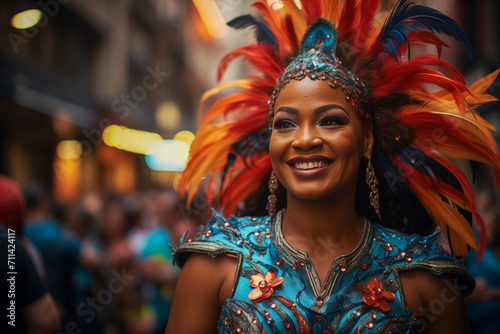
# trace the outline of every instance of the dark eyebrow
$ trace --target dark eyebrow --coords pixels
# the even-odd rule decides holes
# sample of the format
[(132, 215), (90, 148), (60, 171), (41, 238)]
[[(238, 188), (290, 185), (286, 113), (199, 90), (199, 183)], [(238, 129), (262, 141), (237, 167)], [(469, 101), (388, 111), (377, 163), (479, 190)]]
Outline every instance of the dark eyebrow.
[(298, 115), (298, 110), (294, 108), (284, 106), (279, 108), (278, 108), (276, 112), (275, 111), (275, 115), (279, 112), (284, 112), (289, 113), (294, 115)]
[[(314, 112), (314, 116), (322, 113), (331, 109), (339, 109), (345, 112), (348, 117), (350, 118), (350, 116), (346, 110), (341, 105), (333, 104), (328, 104), (330, 105), (325, 105), (317, 108)], [(275, 115), (280, 112), (284, 112), (295, 115), (298, 115), (298, 110), (294, 108), (290, 107), (283, 106), (283, 107), (278, 108), (275, 113)]]
[(330, 105), (325, 105), (317, 108), (314, 112), (314, 115), (317, 115), (322, 113), (328, 110), (333, 109), (339, 109), (345, 112), (350, 119), (350, 116), (346, 110), (341, 106), (336, 104), (328, 104)]

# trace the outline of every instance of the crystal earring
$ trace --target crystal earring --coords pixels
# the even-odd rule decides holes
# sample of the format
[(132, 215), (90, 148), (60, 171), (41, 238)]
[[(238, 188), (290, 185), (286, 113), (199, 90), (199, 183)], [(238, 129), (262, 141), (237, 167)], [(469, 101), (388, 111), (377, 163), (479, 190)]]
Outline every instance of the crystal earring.
[(381, 219), (379, 208), (380, 208), (379, 203), (378, 184), (378, 180), (375, 174), (374, 168), (371, 162), (371, 158), (369, 155), (368, 159), (368, 163), (366, 171), (366, 182), (371, 190), (369, 195), (370, 201), (371, 206), (373, 207), (379, 219), (380, 221)]
[(272, 170), (268, 185), (269, 187), (270, 194), (268, 197), (266, 208), (268, 210), (269, 216), (274, 216), (276, 212), (276, 208), (277, 198), (275, 193), (278, 187), (278, 181), (273, 171)]

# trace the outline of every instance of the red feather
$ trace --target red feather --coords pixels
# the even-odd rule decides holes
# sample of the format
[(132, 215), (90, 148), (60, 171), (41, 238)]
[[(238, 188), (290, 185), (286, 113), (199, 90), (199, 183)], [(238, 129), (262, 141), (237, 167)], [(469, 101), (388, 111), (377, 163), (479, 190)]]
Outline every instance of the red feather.
[(373, 29), (373, 21), (378, 9), (379, 4), (380, 0), (366, 0), (361, 3), (361, 12), (360, 21), (354, 40), (354, 45), (358, 50), (362, 50), (365, 46), (371, 34), (371, 30)]

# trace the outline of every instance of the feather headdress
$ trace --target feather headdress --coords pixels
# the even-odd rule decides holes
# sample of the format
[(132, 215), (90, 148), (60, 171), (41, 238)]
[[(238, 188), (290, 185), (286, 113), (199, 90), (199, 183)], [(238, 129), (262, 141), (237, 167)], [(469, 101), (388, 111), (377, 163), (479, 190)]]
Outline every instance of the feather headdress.
[[(240, 90), (215, 102), (201, 118), (201, 125), (191, 149), (189, 162), (183, 173), (179, 187), (181, 193), (188, 191), (188, 203), (192, 199), (203, 178), (208, 176), (211, 184), (208, 195), (210, 201), (215, 198), (226, 214), (230, 214), (241, 201), (267, 181), (272, 166), (268, 152), (268, 102), (280, 76), (292, 58), (298, 55), (300, 42), (308, 27), (316, 18), (322, 17), (334, 23), (337, 28), (339, 37), (337, 55), (344, 66), (357, 75), (364, 84), (370, 97), (373, 110), (375, 147), (374, 154), (376, 172), (386, 192), (381, 194), (382, 224), (390, 225), (391, 213), (396, 212), (397, 228), (406, 231), (419, 231), (419, 226), (431, 222), (438, 225), (445, 233), (456, 256), (464, 255), (470, 246), (484, 252), (486, 237), (484, 223), (475, 206), (475, 198), (470, 184), (464, 173), (446, 158), (470, 160), (493, 166), (497, 186), (500, 186), (500, 159), (496, 143), (491, 133), (493, 127), (479, 116), (475, 108), (480, 105), (497, 99), (484, 93), (495, 79), (499, 70), (467, 87), (463, 76), (450, 64), (440, 58), (442, 47), (448, 47), (437, 34), (449, 35), (463, 44), (470, 54), (470, 45), (465, 34), (455, 21), (434, 9), (402, 0), (379, 23), (374, 20), (379, 4), (379, 0), (303, 0), (301, 9), (291, 0), (282, 0), (283, 8), (277, 11), (270, 8), (265, 1), (259, 0), (252, 5), (262, 14), (260, 20), (248, 15), (239, 17), (227, 23), (234, 28), (253, 27), (258, 42), (237, 49), (224, 56), (219, 65), (218, 77), (220, 81), (231, 60), (240, 57), (247, 59), (259, 74), (251, 78), (225, 83), (205, 93), (202, 98), (200, 112), (205, 101), (227, 87), (238, 87)], [(410, 57), (410, 48), (430, 44), (437, 49), (438, 55), (426, 54)], [(481, 229), (480, 239), (477, 243), (471, 226), (472, 216)], [(216, 123), (214, 119), (222, 115), (228, 120)], [(440, 90), (430, 92), (429, 85), (437, 86)], [(390, 208), (396, 202), (400, 211)]]

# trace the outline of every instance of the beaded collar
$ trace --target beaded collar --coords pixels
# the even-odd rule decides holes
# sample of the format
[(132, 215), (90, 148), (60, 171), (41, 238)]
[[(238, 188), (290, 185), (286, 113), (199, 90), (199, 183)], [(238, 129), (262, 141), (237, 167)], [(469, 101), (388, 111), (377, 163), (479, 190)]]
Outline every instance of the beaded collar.
[(331, 293), (338, 275), (339, 271), (345, 272), (349, 265), (355, 262), (357, 258), (365, 256), (370, 250), (372, 235), (372, 225), (365, 217), (363, 229), (360, 239), (355, 247), (347, 253), (339, 255), (334, 258), (322, 285), (319, 277), (311, 261), (307, 252), (295, 248), (288, 243), (284, 237), (282, 230), (282, 219), (285, 209), (281, 209), (277, 214), (272, 227), (273, 234), (271, 240), (277, 252), (286, 263), (293, 268), (299, 265), (305, 266), (311, 286), (317, 299), (323, 299)]

